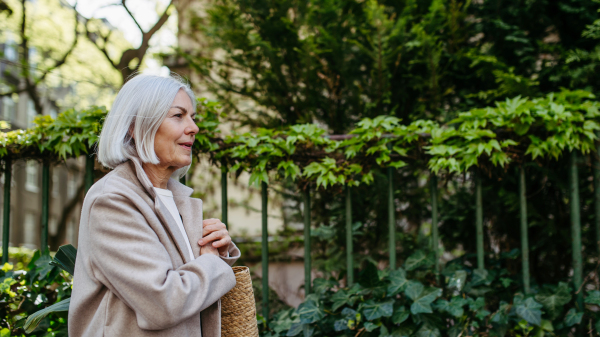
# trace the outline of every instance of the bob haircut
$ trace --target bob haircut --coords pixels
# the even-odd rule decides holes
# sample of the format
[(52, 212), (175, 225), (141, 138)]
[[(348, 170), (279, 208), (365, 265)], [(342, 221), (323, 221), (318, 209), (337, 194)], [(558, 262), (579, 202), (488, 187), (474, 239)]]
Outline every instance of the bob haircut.
[[(195, 112), (196, 106), (195, 97), (190, 87), (178, 75), (174, 74), (169, 77), (164, 77), (149, 75), (139, 75), (132, 78), (123, 85), (116, 98), (111, 109), (106, 118), (99, 138), (98, 149), (98, 161), (103, 165), (112, 169), (133, 157), (137, 157), (144, 163), (160, 164), (160, 161), (154, 150), (154, 143), (156, 132), (164, 120), (179, 90), (185, 90), (191, 101)], [(173, 177), (181, 178), (187, 173), (189, 165), (175, 171)]]

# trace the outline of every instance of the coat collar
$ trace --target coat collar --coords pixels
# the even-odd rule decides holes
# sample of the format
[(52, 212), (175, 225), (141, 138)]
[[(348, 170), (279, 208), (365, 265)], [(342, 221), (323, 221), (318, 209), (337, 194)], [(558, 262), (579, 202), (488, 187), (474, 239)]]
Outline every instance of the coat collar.
[[(152, 184), (142, 167), (142, 164), (140, 159), (136, 157), (132, 157), (129, 162), (133, 165), (133, 169), (138, 179), (146, 191), (151, 195), (153, 199), (156, 199), (156, 194)], [(174, 196), (181, 196), (190, 197), (193, 192), (193, 189), (182, 184), (178, 181), (172, 178), (170, 178), (167, 184), (167, 188), (172, 192)]]
[(167, 182), (167, 187), (173, 194), (174, 200), (182, 219), (188, 238), (184, 238), (178, 227), (177, 223), (163, 202), (158, 198), (151, 182), (142, 167), (142, 164), (139, 158), (134, 157), (124, 164), (128, 167), (125, 169), (133, 172), (142, 186), (154, 201), (155, 212), (170, 235), (177, 248), (184, 263), (190, 262), (190, 257), (187, 249), (186, 240), (190, 242), (195, 259), (200, 255), (200, 248), (197, 243), (202, 237), (202, 200), (190, 197), (193, 191), (193, 189), (182, 184), (178, 181), (172, 178)]

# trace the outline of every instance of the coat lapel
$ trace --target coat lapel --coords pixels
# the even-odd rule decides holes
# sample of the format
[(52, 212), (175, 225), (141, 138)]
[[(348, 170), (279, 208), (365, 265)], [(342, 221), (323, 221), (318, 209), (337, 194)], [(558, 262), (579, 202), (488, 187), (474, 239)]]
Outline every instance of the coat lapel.
[(202, 201), (199, 199), (192, 198), (185, 196), (174, 196), (174, 200), (182, 218), (183, 224), (189, 240), (195, 259), (200, 255), (200, 247), (197, 242), (202, 238), (203, 230), (203, 226)]
[[(166, 206), (157, 195), (138, 158), (130, 158), (136, 175), (141, 184), (152, 198), (155, 203), (155, 211), (158, 217), (171, 237), (184, 263), (190, 262), (190, 257), (186, 245), (186, 241), (178, 227), (176, 221), (168, 210)], [(183, 194), (188, 200), (193, 190), (190, 188), (181, 184), (173, 179), (169, 179), (167, 188), (173, 192), (175, 203)], [(180, 214), (182, 212), (177, 204)], [(194, 245), (192, 245), (192, 250), (194, 250)]]
[(186, 246), (187, 244), (175, 220), (164, 204), (159, 198), (155, 198), (155, 211), (157, 215), (172, 238), (184, 262), (185, 263), (190, 262), (190, 258), (188, 250)]

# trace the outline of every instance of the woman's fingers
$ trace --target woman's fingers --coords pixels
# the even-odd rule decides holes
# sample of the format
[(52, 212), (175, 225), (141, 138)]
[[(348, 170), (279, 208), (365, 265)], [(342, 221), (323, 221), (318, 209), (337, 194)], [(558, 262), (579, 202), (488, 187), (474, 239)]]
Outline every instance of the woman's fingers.
[(212, 246), (216, 248), (229, 247), (230, 242), (231, 244), (231, 239), (228, 235), (227, 237), (221, 239), (217, 241), (213, 242)]
[(216, 224), (207, 226), (203, 228), (203, 236), (205, 236), (213, 232), (222, 230), (226, 230), (226, 226), (224, 224), (220, 223), (221, 224)]
[(206, 244), (207, 243), (225, 238), (229, 238), (229, 235), (226, 229), (221, 229), (223, 230), (214, 231), (209, 234), (205, 236), (200, 240), (199, 239), (198, 244), (202, 246)]
[(217, 224), (222, 223), (219, 219), (212, 218), (210, 219), (203, 220), (203, 227), (205, 227), (209, 225)]
[(203, 247), (206, 247), (207, 244), (213, 242), (210, 246), (214, 249), (218, 249), (220, 254), (225, 257), (229, 248), (229, 246), (232, 241), (230, 236), (225, 225), (218, 219), (207, 219), (203, 221), (203, 238), (198, 241), (198, 244)]

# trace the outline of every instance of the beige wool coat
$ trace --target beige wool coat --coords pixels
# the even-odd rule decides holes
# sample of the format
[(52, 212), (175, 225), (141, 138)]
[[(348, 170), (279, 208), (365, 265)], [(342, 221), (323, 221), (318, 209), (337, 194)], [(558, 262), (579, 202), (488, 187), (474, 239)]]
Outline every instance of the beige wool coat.
[[(221, 335), (221, 321), (220, 298), (235, 286), (236, 280), (231, 267), (240, 255), (239, 249), (232, 243), (229, 250), (229, 259), (209, 254), (201, 255), (197, 242), (202, 236), (202, 200), (190, 197), (193, 190), (172, 179), (168, 183), (184, 225), (188, 238), (183, 237), (174, 219), (155, 193), (151, 183), (137, 159), (132, 159), (120, 165), (93, 185), (85, 197), (82, 209), (78, 248), (68, 322), (69, 337), (109, 337), (192, 336), (217, 337)], [(189, 239), (195, 258), (191, 260), (184, 241)]]

